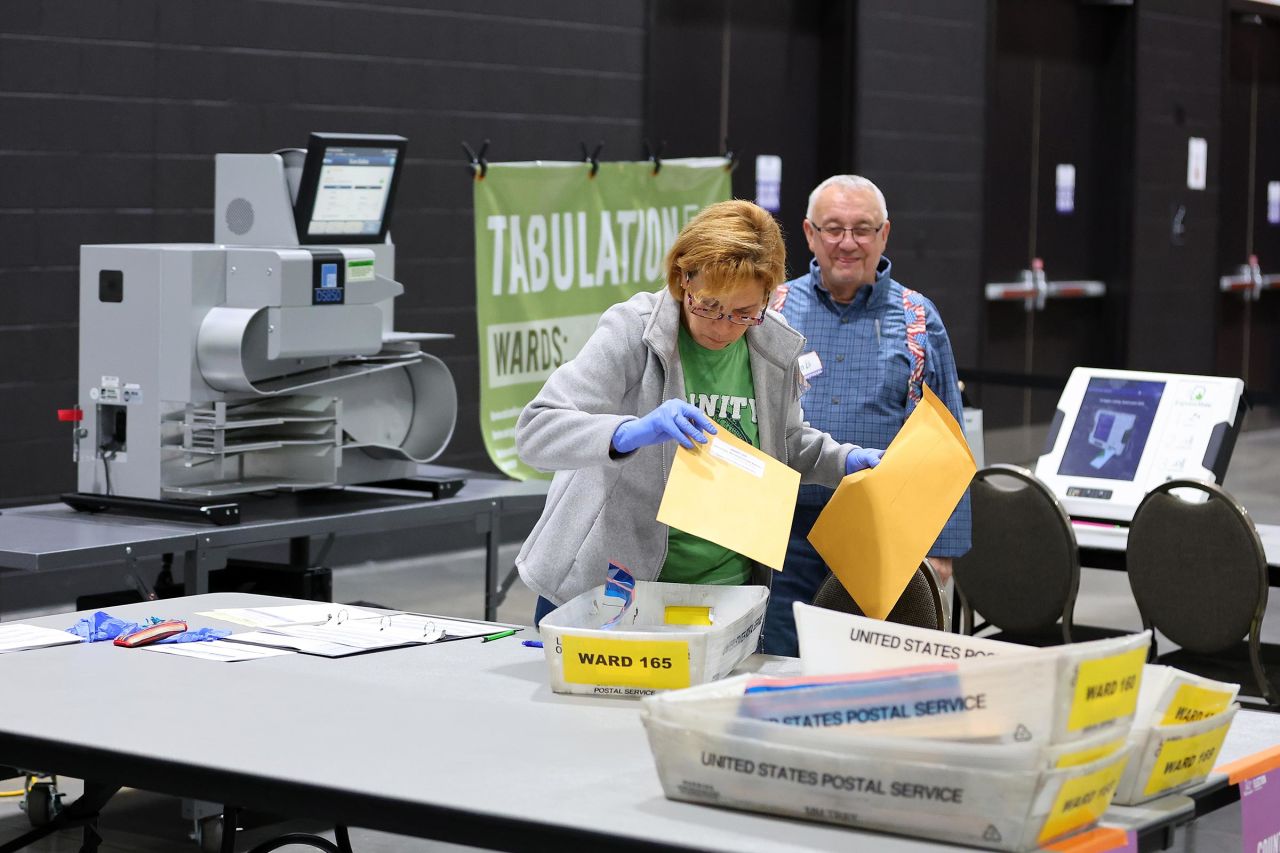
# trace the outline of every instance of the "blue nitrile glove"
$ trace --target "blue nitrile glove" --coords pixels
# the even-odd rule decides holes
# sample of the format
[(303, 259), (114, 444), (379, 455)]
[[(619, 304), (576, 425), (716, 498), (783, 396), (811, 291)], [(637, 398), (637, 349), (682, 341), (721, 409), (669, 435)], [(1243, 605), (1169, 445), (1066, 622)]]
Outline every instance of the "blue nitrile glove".
[(97, 642), (113, 640), (119, 635), (131, 633), (160, 621), (160, 619), (144, 620), (142, 624), (125, 621), (102, 611), (97, 611), (90, 616), (82, 618), (66, 632), (81, 637), (84, 642)]
[(707, 442), (704, 431), (713, 434), (717, 432), (716, 426), (700, 409), (680, 399), (670, 399), (641, 418), (622, 423), (614, 433), (612, 444), (616, 451), (623, 454), (629, 453), (641, 447), (658, 444), (675, 438), (686, 449), (694, 449), (693, 440), (703, 443)]
[(204, 642), (216, 640), (230, 635), (231, 630), (209, 628), (193, 629), (156, 641), (155, 645), (195, 642)]
[(880, 449), (868, 448), (856, 448), (849, 453), (845, 461), (846, 476), (857, 471), (876, 467), (882, 458), (884, 451)]
[[(162, 621), (159, 617), (149, 617), (140, 623), (128, 622), (99, 610), (88, 617), (83, 617), (66, 632), (79, 636), (86, 642), (95, 642), (110, 641), (121, 635), (128, 635)], [(223, 629), (202, 628), (190, 630), (156, 642), (158, 643), (175, 643), (208, 641), (227, 636), (232, 632)]]

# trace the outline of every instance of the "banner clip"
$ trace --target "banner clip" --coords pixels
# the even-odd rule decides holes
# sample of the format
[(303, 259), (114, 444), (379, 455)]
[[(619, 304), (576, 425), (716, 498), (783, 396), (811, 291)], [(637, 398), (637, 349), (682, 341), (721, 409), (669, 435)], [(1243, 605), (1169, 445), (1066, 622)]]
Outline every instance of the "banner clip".
[(652, 175), (657, 176), (661, 170), (662, 163), (660, 159), (665, 150), (666, 144), (665, 140), (660, 141), (655, 151), (647, 139), (642, 140), (646, 157), (652, 164)]
[(589, 153), (585, 142), (580, 142), (583, 161), (590, 164), (591, 167), (589, 177), (592, 178), (596, 177), (599, 169), (600, 157), (601, 152), (605, 144), (603, 140), (599, 140), (594, 150)]
[(461, 144), (468, 158), (468, 167), (473, 176), (477, 180), (481, 180), (486, 176), (488, 163), (485, 159), (485, 155), (490, 144), (490, 139), (485, 139), (478, 153), (473, 150), (464, 139)]

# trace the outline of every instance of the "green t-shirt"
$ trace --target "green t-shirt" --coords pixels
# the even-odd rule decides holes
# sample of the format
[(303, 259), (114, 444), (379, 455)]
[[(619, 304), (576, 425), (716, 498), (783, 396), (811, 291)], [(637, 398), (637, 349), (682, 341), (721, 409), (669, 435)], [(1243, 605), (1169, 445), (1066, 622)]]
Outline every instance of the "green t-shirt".
[[(706, 413), (719, 428), (754, 446), (760, 447), (754, 388), (745, 336), (721, 350), (709, 350), (696, 343), (682, 324), (679, 334), (679, 353), (684, 373), (686, 400)], [(749, 557), (671, 527), (669, 531), (668, 553), (659, 578), (663, 582), (739, 585), (749, 581), (752, 565)]]

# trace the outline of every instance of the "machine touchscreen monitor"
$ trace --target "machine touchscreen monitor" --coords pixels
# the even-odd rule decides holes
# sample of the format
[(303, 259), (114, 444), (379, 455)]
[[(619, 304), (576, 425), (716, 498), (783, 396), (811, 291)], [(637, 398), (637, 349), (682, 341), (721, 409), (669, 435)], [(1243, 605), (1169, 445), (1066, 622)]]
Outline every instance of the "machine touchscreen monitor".
[(332, 243), (352, 244), (384, 242), (391, 217), (396, 187), (403, 164), (406, 142), (404, 137), (389, 135), (366, 135), (313, 133), (310, 139), (294, 210), (299, 240), (302, 244)]
[(1243, 414), (1243, 382), (1231, 378), (1076, 368), (1065, 387), (1035, 474), (1057, 494), (1070, 516), (1128, 522), (1143, 496), (1154, 486), (1172, 479), (1189, 478), (1222, 482)]
[(1137, 472), (1165, 386), (1163, 382), (1094, 377), (1090, 380), (1058, 468), (1059, 474), (1129, 481), (1133, 480)]

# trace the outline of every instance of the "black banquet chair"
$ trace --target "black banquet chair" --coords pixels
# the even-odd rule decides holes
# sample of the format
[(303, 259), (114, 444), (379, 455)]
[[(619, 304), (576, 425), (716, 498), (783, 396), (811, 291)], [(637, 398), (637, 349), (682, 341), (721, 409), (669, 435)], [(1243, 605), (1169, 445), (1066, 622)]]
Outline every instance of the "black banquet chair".
[[(1073, 633), (1073, 613), (1078, 592), (1080, 575), (1078, 548), (1069, 517), (1054, 494), (1028, 470), (1014, 465), (997, 464), (979, 469), (970, 486), (972, 513), (972, 549), (954, 561), (954, 578), (960, 602), (960, 631), (970, 635), (991, 626), (1000, 631), (990, 638), (1039, 646), (1054, 645), (1079, 639)], [(975, 611), (987, 621), (974, 627)]]
[[(943, 631), (945, 618), (939, 589), (932, 572), (927, 566), (921, 565), (911, 578), (898, 601), (886, 617), (885, 621)], [(811, 603), (815, 606), (861, 616), (865, 615), (837, 577), (833, 573), (829, 573)]]
[(1276, 710), (1280, 699), (1275, 686), (1280, 670), (1280, 658), (1275, 647), (1262, 646), (1260, 636), (1268, 595), (1268, 568), (1263, 546), (1251, 518), (1232, 496), (1216, 484), (1184, 479), (1165, 482), (1146, 495), (1136, 511), (1129, 530), (1126, 559), (1129, 581), (1145, 627), (1155, 629), (1180, 648), (1158, 656), (1155, 661), (1218, 680), (1242, 684), (1242, 694), (1261, 698), (1261, 702), (1243, 703)]

